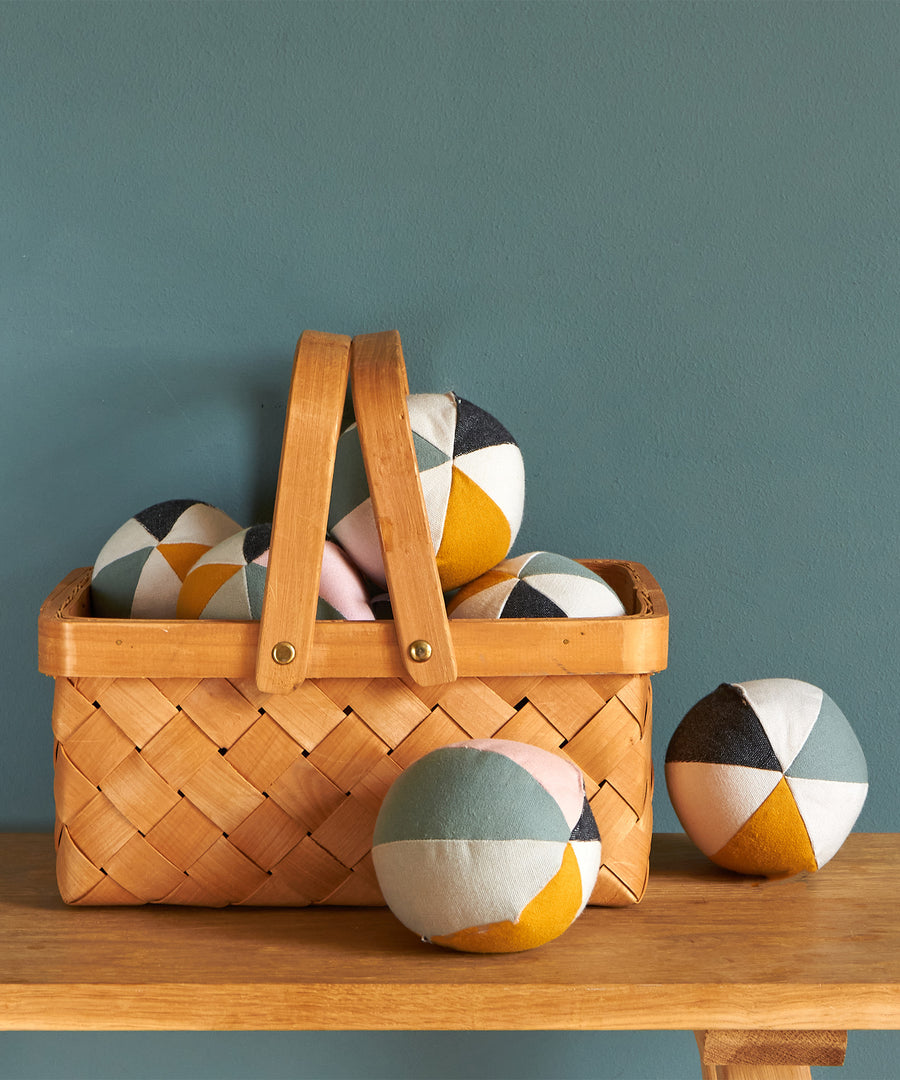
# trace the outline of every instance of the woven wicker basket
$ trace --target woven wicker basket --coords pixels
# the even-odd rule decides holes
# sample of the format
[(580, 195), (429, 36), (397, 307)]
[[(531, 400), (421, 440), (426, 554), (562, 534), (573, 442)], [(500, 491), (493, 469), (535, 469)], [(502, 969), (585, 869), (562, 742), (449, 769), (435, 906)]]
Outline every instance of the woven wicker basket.
[[(591, 903), (620, 906), (639, 901), (646, 885), (652, 824), (651, 675), (666, 665), (668, 616), (664, 595), (645, 567), (624, 561), (585, 561), (618, 592), (628, 615), (605, 619), (459, 620), (448, 624), (429, 535), (406, 408), (407, 385), (399, 337), (395, 332), (353, 338), (306, 332), (298, 344), (286, 420), (262, 622), (127, 620), (90, 618), (90, 569), (75, 570), (48, 596), (39, 617), (39, 669), (55, 678), (54, 705), (57, 879), (67, 903), (94, 905), (162, 904), (229, 905), (382, 904), (370, 853), (374, 819), (388, 787), (406, 766), (434, 747), (473, 737), (499, 737), (533, 743), (572, 759), (583, 771), (602, 840), (603, 863)], [(394, 619), (377, 623), (315, 622), (315, 608), (335, 450), (351, 356), (354, 403), (381, 538)]]

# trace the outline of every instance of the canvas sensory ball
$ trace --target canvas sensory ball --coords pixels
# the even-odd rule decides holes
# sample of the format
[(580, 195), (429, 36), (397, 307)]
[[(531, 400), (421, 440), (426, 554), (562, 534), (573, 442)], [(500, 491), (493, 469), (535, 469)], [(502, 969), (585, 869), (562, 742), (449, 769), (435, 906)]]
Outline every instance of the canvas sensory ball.
[[(506, 428), (487, 412), (453, 393), (409, 395), (408, 408), (419, 473), (442, 588), (446, 592), (474, 579), (506, 557), (518, 532), (524, 508), (524, 466), (520, 449)], [(337, 448), (328, 525), (330, 534), (338, 541), (365, 575), (381, 585), (386, 584), (382, 556), (366, 478), (357, 427), (354, 423), (341, 434)]]
[[(232, 535), (200, 558), (187, 575), (178, 600), (177, 614), (181, 619), (257, 620), (261, 618), (271, 535), (271, 523), (254, 525)], [(342, 619), (369, 620), (374, 619), (362, 581), (358, 573), (337, 545), (325, 541), (316, 618), (327, 620)]]
[(151, 506), (130, 518), (105, 543), (96, 560), (92, 571), (91, 596), (93, 614), (101, 617), (174, 618), (179, 593), (185, 576), (199, 557), (240, 528), (227, 514), (204, 502), (193, 500), (171, 500)]
[(430, 752), (404, 771), (388, 791), (377, 817), (373, 843), (373, 858), (378, 881), (387, 904), (402, 923), (424, 939), (449, 948), (469, 952), (512, 952), (534, 948), (562, 934), (583, 910), (590, 896), (600, 867), (600, 838), (585, 792), (583, 776), (574, 763), (537, 747), (507, 740), (485, 739), (450, 745)]
[(625, 614), (624, 606), (615, 591), (596, 573), (574, 560), (548, 552), (534, 552), (503, 561), (485, 574), (461, 588), (448, 603), (448, 614), (454, 618), (500, 619), (507, 618), (603, 617)]
[(864, 753), (846, 717), (828, 695), (813, 685), (794, 679), (768, 679), (721, 685), (689, 710), (672, 736), (666, 755), (666, 782), (675, 811), (689, 837), (713, 862), (737, 872), (774, 877), (818, 870), (834, 856), (850, 832), (862, 808), (869, 787)]

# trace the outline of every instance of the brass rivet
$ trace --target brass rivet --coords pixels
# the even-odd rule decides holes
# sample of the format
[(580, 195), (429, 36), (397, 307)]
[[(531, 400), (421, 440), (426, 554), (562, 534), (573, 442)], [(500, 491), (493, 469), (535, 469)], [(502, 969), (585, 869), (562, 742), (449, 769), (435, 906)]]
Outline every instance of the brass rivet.
[(280, 665), (286, 665), (292, 662), (297, 654), (295, 648), (290, 642), (284, 641), (280, 641), (272, 648), (272, 657), (275, 662)]
[(430, 643), (424, 640), (420, 639), (411, 643), (409, 647), (409, 654), (412, 660), (418, 663), (427, 661), (432, 656), (432, 647)]

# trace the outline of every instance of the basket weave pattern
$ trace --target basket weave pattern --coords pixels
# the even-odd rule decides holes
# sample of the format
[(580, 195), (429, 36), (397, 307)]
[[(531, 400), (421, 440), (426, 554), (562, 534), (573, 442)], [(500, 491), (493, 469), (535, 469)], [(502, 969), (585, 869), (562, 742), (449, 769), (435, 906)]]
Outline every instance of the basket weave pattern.
[(616, 906), (639, 901), (646, 885), (652, 824), (651, 689), (649, 674), (462, 677), (451, 683), (425, 688), (405, 678), (309, 679), (290, 694), (262, 694), (251, 679), (56, 677), (54, 703), (57, 872), (61, 894), (67, 903), (91, 905), (159, 903), (208, 906), (245, 905), (383, 904), (370, 857), (374, 822), (384, 794), (403, 769), (433, 748), (471, 738), (497, 737), (528, 742), (567, 756), (581, 768), (602, 839), (603, 863), (590, 903)]

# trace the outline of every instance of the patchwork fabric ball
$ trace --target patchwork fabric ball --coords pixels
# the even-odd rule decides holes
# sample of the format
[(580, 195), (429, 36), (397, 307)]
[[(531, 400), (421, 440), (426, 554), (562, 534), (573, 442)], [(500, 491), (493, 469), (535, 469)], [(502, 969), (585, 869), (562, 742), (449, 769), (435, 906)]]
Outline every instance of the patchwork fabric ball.
[(666, 755), (666, 781), (674, 808), (689, 837), (713, 862), (737, 872), (774, 877), (816, 870), (833, 858), (854, 825), (868, 792), (868, 775), (864, 754), (848, 720), (829, 696), (811, 684), (791, 679), (767, 679), (721, 686), (696, 704), (686, 715), (672, 736)]
[[(271, 536), (271, 523), (254, 525), (232, 535), (200, 558), (187, 575), (178, 599), (177, 616), (185, 619), (260, 620), (262, 612)], [(316, 618), (327, 620), (342, 619), (369, 620), (374, 619), (361, 578), (340, 548), (331, 542), (325, 542)]]
[[(451, 393), (409, 395), (408, 408), (419, 473), (442, 587), (446, 592), (476, 578), (507, 556), (521, 525), (524, 503), (524, 466), (520, 449), (506, 428), (483, 409)], [(364, 574), (380, 585), (385, 584), (383, 561), (361, 451), (357, 426), (353, 424), (342, 433), (337, 446), (328, 528)]]
[(204, 502), (193, 500), (171, 500), (151, 506), (130, 518), (104, 543), (92, 570), (91, 597), (93, 615), (102, 617), (175, 618), (178, 597), (184, 578), (197, 559), (228, 536), (239, 530), (240, 526), (220, 510)]
[(460, 589), (448, 603), (448, 612), (451, 617), (488, 619), (511, 618), (602, 617), (626, 614), (624, 607), (616, 592), (596, 573), (572, 559), (546, 552), (535, 552), (505, 560), (488, 572)]
[(511, 952), (533, 948), (560, 936), (583, 910), (591, 894), (600, 866), (600, 838), (585, 792), (583, 776), (573, 763), (542, 749), (515, 741), (486, 739), (455, 744), (432, 751), (404, 771), (388, 791), (376, 821), (372, 857), (385, 902), (402, 923), (428, 941), (457, 950), (471, 952)]

